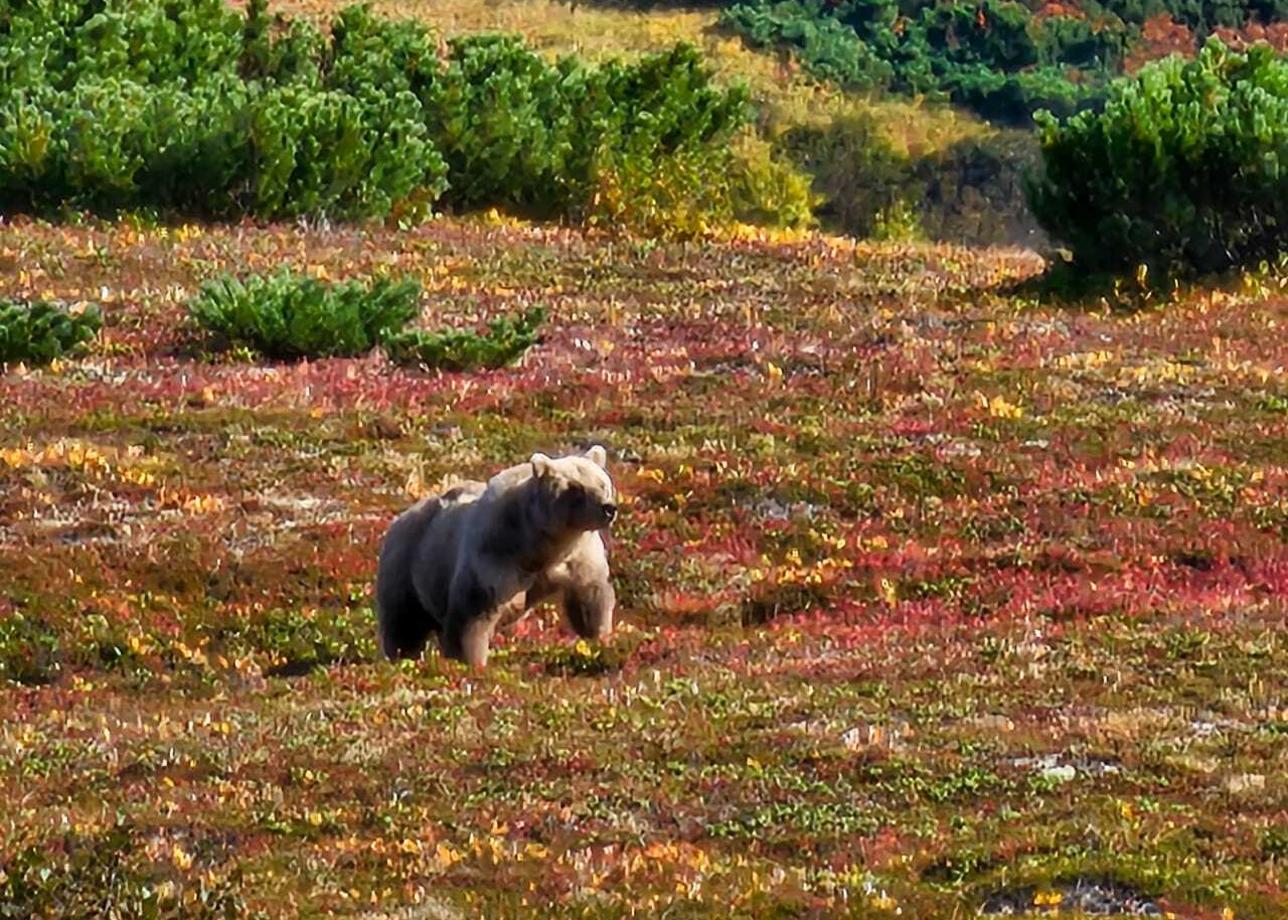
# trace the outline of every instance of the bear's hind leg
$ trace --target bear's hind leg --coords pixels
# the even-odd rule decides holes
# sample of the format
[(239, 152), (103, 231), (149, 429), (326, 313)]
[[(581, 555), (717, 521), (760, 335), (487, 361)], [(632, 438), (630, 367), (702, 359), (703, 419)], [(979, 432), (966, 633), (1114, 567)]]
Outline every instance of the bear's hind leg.
[(375, 596), (379, 645), (382, 653), (390, 660), (418, 657), (424, 649), (430, 634), (438, 629), (438, 622), (424, 608), (416, 594), (407, 569), (406, 554), (392, 551), (382, 555), (377, 576)]
[(379, 642), (382, 653), (390, 660), (418, 657), (424, 649), (431, 633), (437, 632), (437, 624), (433, 617), (423, 609), (412, 593), (401, 595), (396, 602), (387, 597), (379, 599), (377, 603), (379, 630)]

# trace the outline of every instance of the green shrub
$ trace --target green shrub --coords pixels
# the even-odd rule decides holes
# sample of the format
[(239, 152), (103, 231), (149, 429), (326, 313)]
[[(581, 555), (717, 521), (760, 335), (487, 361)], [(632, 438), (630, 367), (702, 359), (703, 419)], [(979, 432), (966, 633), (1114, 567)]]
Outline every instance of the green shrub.
[(98, 333), (101, 326), (101, 317), (97, 306), (90, 306), (78, 313), (71, 313), (46, 302), (34, 302), (28, 303), (0, 300), (0, 365), (20, 362), (30, 365), (42, 365), (77, 352)]
[(629, 64), (612, 60), (591, 69), (569, 57), (549, 64), (514, 37), (487, 35), (452, 40), (447, 72), (424, 96), (433, 138), (449, 164), (446, 203), (461, 209), (496, 207), (539, 218), (570, 215), (583, 218), (595, 211), (595, 198), (606, 175), (620, 171), (624, 162), (642, 158), (651, 162), (660, 182), (680, 182), (694, 162), (723, 163), (726, 141), (745, 120), (745, 91), (718, 89), (696, 50), (684, 44)]
[(585, 216), (601, 176), (628, 159), (650, 159), (683, 172), (703, 156), (721, 162), (729, 136), (745, 119), (745, 92), (718, 88), (695, 50), (686, 45), (630, 63), (610, 62), (596, 68), (570, 57), (550, 64), (512, 36), (456, 38), (443, 62), (436, 37), (419, 22), (383, 20), (362, 6), (345, 9), (322, 31), (303, 20), (270, 20), (266, 0), (252, 0), (242, 15), (220, 0), (63, 0), (0, 7), (0, 207), (47, 208), (66, 204), (98, 210), (144, 207), (217, 217), (420, 218), (447, 192), (446, 205), (461, 208), (503, 207), (541, 217)]
[(399, 363), (420, 365), (427, 368), (458, 371), (482, 367), (495, 368), (510, 364), (539, 340), (538, 330), (547, 315), (542, 307), (533, 307), (516, 318), (499, 317), (491, 321), (486, 331), (481, 333), (472, 330), (450, 329), (432, 332), (414, 331), (391, 337), (385, 346), (392, 359)]
[(785, 0), (785, 2), (738, 4), (727, 10), (722, 17), (723, 23), (741, 33), (752, 47), (771, 47), (784, 44), (793, 47), (813, 76), (855, 89), (866, 89), (885, 85), (893, 75), (893, 67), (876, 52), (855, 29), (827, 14), (821, 0)]
[[(728, 141), (747, 119), (746, 90), (719, 88), (697, 50), (685, 44), (628, 63), (612, 59), (593, 69), (568, 56), (549, 64), (513, 36), (484, 35), (452, 40), (447, 68), (439, 80), (421, 91), (433, 142), (448, 163), (445, 203), (461, 209), (498, 208), (538, 218), (573, 217), (582, 220), (604, 216), (604, 186), (613, 184), (631, 198), (615, 215), (626, 228), (650, 234), (657, 225), (684, 221), (686, 213), (701, 210), (709, 222), (726, 217), (730, 207), (727, 186), (699, 200), (691, 195), (658, 193), (658, 186), (693, 191), (693, 172), (719, 173), (728, 161)], [(654, 184), (629, 185), (618, 179), (636, 163), (647, 164)], [(631, 221), (627, 212), (675, 212), (675, 220)]]
[(748, 132), (739, 138), (733, 149), (733, 157), (729, 179), (732, 185), (732, 204), (735, 217), (746, 222), (778, 227), (800, 228), (813, 226), (816, 222), (814, 210), (823, 200), (812, 188), (812, 179), (806, 172), (777, 151), (771, 142)]
[(721, 20), (752, 45), (789, 47), (811, 75), (855, 89), (883, 88), (947, 98), (993, 120), (1026, 125), (1035, 111), (1042, 108), (1071, 113), (1101, 97), (1106, 74), (1120, 66), (1134, 28), (1108, 15), (1095, 22), (1064, 16), (1034, 16), (1028, 5), (1007, 0), (929, 2), (925, 0), (745, 0), (725, 10)]
[(716, 157), (683, 151), (659, 160), (643, 155), (620, 155), (605, 159), (596, 169), (594, 189), (585, 218), (588, 225), (620, 233), (672, 240), (689, 240), (703, 237), (716, 227), (728, 222), (733, 217), (733, 158), (730, 150)]
[(189, 305), (190, 314), (202, 328), (230, 345), (248, 347), (268, 357), (283, 360), (361, 355), (402, 328), (419, 313), (419, 286), (415, 281), (380, 279), (367, 286), (358, 281), (329, 284), (285, 269), (271, 276), (254, 276), (244, 281), (228, 275), (206, 283)]
[(460, 38), (451, 43), (450, 60), (443, 80), (427, 101), (437, 141), (448, 163), (450, 188), (446, 201), (461, 209), (499, 206), (539, 216), (567, 210), (569, 202), (579, 197), (578, 176), (584, 186), (589, 166), (588, 155), (577, 147), (590, 141), (579, 135), (579, 129), (590, 130), (590, 124), (576, 124), (578, 109), (598, 109), (588, 71), (568, 58), (551, 67), (515, 37), (497, 35)]
[(1137, 77), (1115, 83), (1103, 113), (1083, 112), (1063, 122), (1049, 115), (1039, 119), (1043, 172), (1027, 188), (1032, 210), (1047, 232), (1068, 246), (1081, 270), (1127, 274), (1142, 265), (1161, 275), (1202, 273), (1256, 264), (1288, 248), (1288, 62), (1263, 44), (1239, 55), (1212, 38), (1193, 62), (1172, 58), (1149, 65)]
[[(419, 212), (443, 190), (446, 167), (430, 141), (419, 99), (405, 88), (371, 79), (358, 88), (363, 76), (378, 69), (351, 34), (363, 27), (380, 34), (380, 25), (347, 12), (339, 17), (329, 40), (303, 21), (292, 24), (281, 38), (270, 39), (264, 3), (251, 3), (245, 20), (220, 0), (178, 4), (155, 0), (72, 0), (60, 5), (28, 4), (0, 23), (0, 65), (12, 61), (17, 75), (0, 89), (0, 186), (7, 206), (55, 206), (68, 203), (103, 211), (146, 205), (219, 217), (251, 214), (267, 219), (317, 213), (348, 218)], [(396, 60), (395, 49), (385, 49), (385, 58)], [(44, 55), (28, 63), (36, 48)]]
[(245, 347), (274, 359), (357, 356), (379, 345), (397, 362), (454, 371), (509, 365), (539, 340), (538, 329), (547, 317), (544, 309), (536, 306), (517, 317), (497, 317), (484, 332), (462, 329), (404, 331), (404, 327), (419, 313), (419, 287), (414, 281), (381, 279), (365, 286), (361, 281), (326, 283), (285, 269), (273, 275), (240, 279), (227, 275), (206, 283), (189, 304), (190, 315), (219, 345)]

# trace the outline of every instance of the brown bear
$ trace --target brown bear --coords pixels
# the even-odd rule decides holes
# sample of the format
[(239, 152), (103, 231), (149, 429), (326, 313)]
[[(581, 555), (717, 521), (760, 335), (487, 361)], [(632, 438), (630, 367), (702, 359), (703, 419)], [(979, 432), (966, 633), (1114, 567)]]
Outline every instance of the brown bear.
[(499, 622), (516, 620), (542, 600), (557, 599), (570, 626), (581, 637), (599, 639), (611, 633), (615, 600), (601, 531), (611, 524), (617, 511), (614, 486), (606, 471), (607, 456), (598, 444), (583, 453), (553, 459), (539, 452), (527, 462), (499, 472), (486, 483), (469, 481), (417, 503), (394, 520), (381, 545), (375, 592), (380, 647), (389, 659), (418, 656), (433, 633), (443, 654), (479, 668), (486, 664), (491, 637)]

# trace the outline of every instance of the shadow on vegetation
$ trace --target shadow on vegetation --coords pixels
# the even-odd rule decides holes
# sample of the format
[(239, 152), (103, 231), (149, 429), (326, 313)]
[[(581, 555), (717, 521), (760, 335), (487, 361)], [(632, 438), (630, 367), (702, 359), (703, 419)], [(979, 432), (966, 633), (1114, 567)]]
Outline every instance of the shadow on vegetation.
[(1038, 162), (1036, 142), (1028, 132), (1008, 131), (961, 140), (944, 148), (930, 151), (898, 150), (869, 116), (858, 115), (838, 118), (824, 126), (806, 125), (790, 129), (778, 140), (783, 153), (813, 177), (815, 191), (825, 198), (817, 213), (824, 224), (856, 237), (897, 240), (926, 239), (938, 242), (1018, 245), (1041, 249), (1048, 242), (1026, 205), (1023, 176)]
[(1048, 886), (1036, 886), (1030, 885), (1011, 887), (992, 892), (985, 899), (980, 912), (985, 915), (1038, 915), (1074, 913), (1101, 916), (1163, 916), (1164, 912), (1153, 897), (1134, 887), (1110, 878), (1078, 877), (1071, 880), (1055, 882)]

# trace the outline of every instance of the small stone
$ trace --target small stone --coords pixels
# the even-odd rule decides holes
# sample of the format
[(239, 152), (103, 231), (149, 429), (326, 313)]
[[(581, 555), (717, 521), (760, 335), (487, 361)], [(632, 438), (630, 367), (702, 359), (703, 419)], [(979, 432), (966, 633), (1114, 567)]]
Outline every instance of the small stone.
[(1071, 765), (1061, 765), (1044, 768), (1040, 774), (1044, 779), (1057, 782), (1067, 782), (1073, 780), (1076, 776), (1076, 769)]
[(1000, 714), (985, 714), (971, 718), (968, 724), (977, 729), (992, 732), (1010, 732), (1014, 730), (1016, 724), (1009, 718)]
[(840, 737), (841, 742), (848, 750), (855, 751), (879, 747), (893, 748), (904, 738), (911, 734), (910, 728), (903, 722), (895, 722), (888, 725), (861, 723), (843, 732)]
[(1098, 916), (1159, 916), (1163, 913), (1156, 900), (1148, 894), (1109, 879), (1079, 878), (1072, 881), (1057, 883), (1048, 887), (1021, 886), (996, 891), (986, 897), (979, 911), (985, 915), (1034, 916), (1062, 915), (1067, 912)]
[(1264, 791), (1266, 784), (1266, 778), (1264, 774), (1255, 774), (1250, 773), (1229, 776), (1226, 781), (1226, 787), (1229, 794), (1238, 795)]

